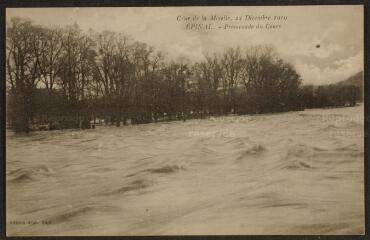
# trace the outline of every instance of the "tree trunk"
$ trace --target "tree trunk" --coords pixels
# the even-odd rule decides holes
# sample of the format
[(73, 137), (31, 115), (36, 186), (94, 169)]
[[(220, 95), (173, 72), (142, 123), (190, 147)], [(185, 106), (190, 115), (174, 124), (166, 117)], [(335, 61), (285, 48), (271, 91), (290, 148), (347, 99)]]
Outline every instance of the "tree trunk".
[(21, 133), (19, 132), (29, 133), (30, 129), (29, 122), (29, 117), (27, 105), (27, 101), (26, 97), (22, 96), (19, 95), (21, 94), (18, 94), (14, 97), (16, 98), (15, 107), (15, 117), (14, 122), (15, 132)]

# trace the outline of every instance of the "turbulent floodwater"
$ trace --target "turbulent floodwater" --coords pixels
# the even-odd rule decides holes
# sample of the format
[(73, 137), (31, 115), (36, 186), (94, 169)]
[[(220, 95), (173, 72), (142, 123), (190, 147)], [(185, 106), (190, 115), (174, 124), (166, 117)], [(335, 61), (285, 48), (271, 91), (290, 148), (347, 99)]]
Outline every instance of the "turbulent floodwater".
[(363, 136), (363, 106), (321, 110), (320, 109), (269, 115), (219, 117), (202, 120), (139, 125), (123, 127), (99, 127), (93, 130), (77, 131), (57, 131), (33, 133), (29, 136), (16, 136), (8, 131), (6, 147), (6, 180), (7, 186), (6, 194), (7, 235), (157, 235), (210, 234), (361, 234), (364, 230), (364, 193), (363, 170), (364, 153)]

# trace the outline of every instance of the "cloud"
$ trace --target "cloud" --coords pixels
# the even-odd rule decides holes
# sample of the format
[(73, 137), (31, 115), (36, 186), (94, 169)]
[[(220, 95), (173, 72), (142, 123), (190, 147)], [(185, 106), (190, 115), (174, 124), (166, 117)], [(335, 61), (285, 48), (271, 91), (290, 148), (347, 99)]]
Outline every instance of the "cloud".
[[(240, 46), (242, 49), (252, 45), (274, 45), (282, 58), (294, 65), (305, 82), (323, 84), (341, 80), (363, 67), (360, 61), (363, 57), (363, 5), (348, 5), (344, 6), (334, 5), (332, 6), (268, 6), (260, 7), (256, 6), (240, 7), (190, 7), (110, 8), (27, 8), (7, 9), (6, 16), (8, 21), (11, 16), (30, 17), (36, 24), (62, 26), (76, 22), (85, 30), (92, 29), (96, 31), (108, 30), (125, 33), (138, 41), (144, 42), (163, 52), (171, 59), (186, 58), (193, 62), (202, 60), (204, 53), (222, 52), (225, 48)], [(287, 21), (281, 23), (283, 27), (279, 30), (262, 30), (190, 31), (185, 29), (185, 22), (177, 20), (177, 16), (210, 15), (219, 15), (242, 16), (247, 15), (278, 15), (287, 16)], [(236, 24), (233, 20), (230, 24)]]
[(302, 79), (303, 79), (305, 84), (313, 84), (317, 85), (322, 84), (328, 84), (343, 80), (360, 71), (363, 70), (363, 56), (364, 58), (363, 52), (358, 52), (357, 54), (346, 59), (338, 60), (334, 62), (335, 67), (329, 66), (322, 69), (319, 67), (311, 63), (305, 63), (297, 64), (296, 67), (297, 71), (301, 74)]

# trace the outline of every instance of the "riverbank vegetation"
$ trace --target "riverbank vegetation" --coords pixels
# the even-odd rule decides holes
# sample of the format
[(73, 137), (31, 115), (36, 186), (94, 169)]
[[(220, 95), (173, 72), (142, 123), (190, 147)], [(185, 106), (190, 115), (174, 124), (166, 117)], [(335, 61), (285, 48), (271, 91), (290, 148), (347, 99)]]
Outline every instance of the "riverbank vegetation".
[(166, 54), (144, 43), (136, 41), (123, 33), (107, 32), (83, 32), (77, 24), (62, 28), (38, 26), (26, 19), (12, 18), (7, 24), (6, 53), (7, 125), (17, 132), (28, 132), (32, 130), (78, 128), (89, 128), (100, 122), (111, 125), (139, 124), (152, 122), (178, 120), (233, 114), (250, 114), (299, 110), (307, 108), (353, 105), (361, 100), (359, 87), (343, 85), (313, 86), (303, 86), (301, 78), (292, 65), (280, 58), (272, 46), (254, 46), (244, 49), (238, 47), (225, 49), (221, 53), (205, 54), (203, 61), (197, 62), (182, 59), (174, 61), (168, 58)]

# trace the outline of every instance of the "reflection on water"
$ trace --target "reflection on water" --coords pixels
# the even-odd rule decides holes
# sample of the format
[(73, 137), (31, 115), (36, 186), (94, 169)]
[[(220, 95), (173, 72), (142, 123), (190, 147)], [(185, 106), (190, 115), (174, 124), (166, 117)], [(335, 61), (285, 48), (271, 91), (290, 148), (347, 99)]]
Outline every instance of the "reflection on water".
[(9, 235), (152, 235), (217, 234), (363, 234), (364, 218), (363, 181), (363, 122), (353, 117), (363, 115), (363, 106), (354, 107), (267, 115), (226, 117), (121, 127), (101, 127), (93, 130), (79, 131), (70, 130), (33, 133), (29, 136), (17, 136), (7, 132), (7, 161), (6, 166), (7, 188), (7, 231)]

